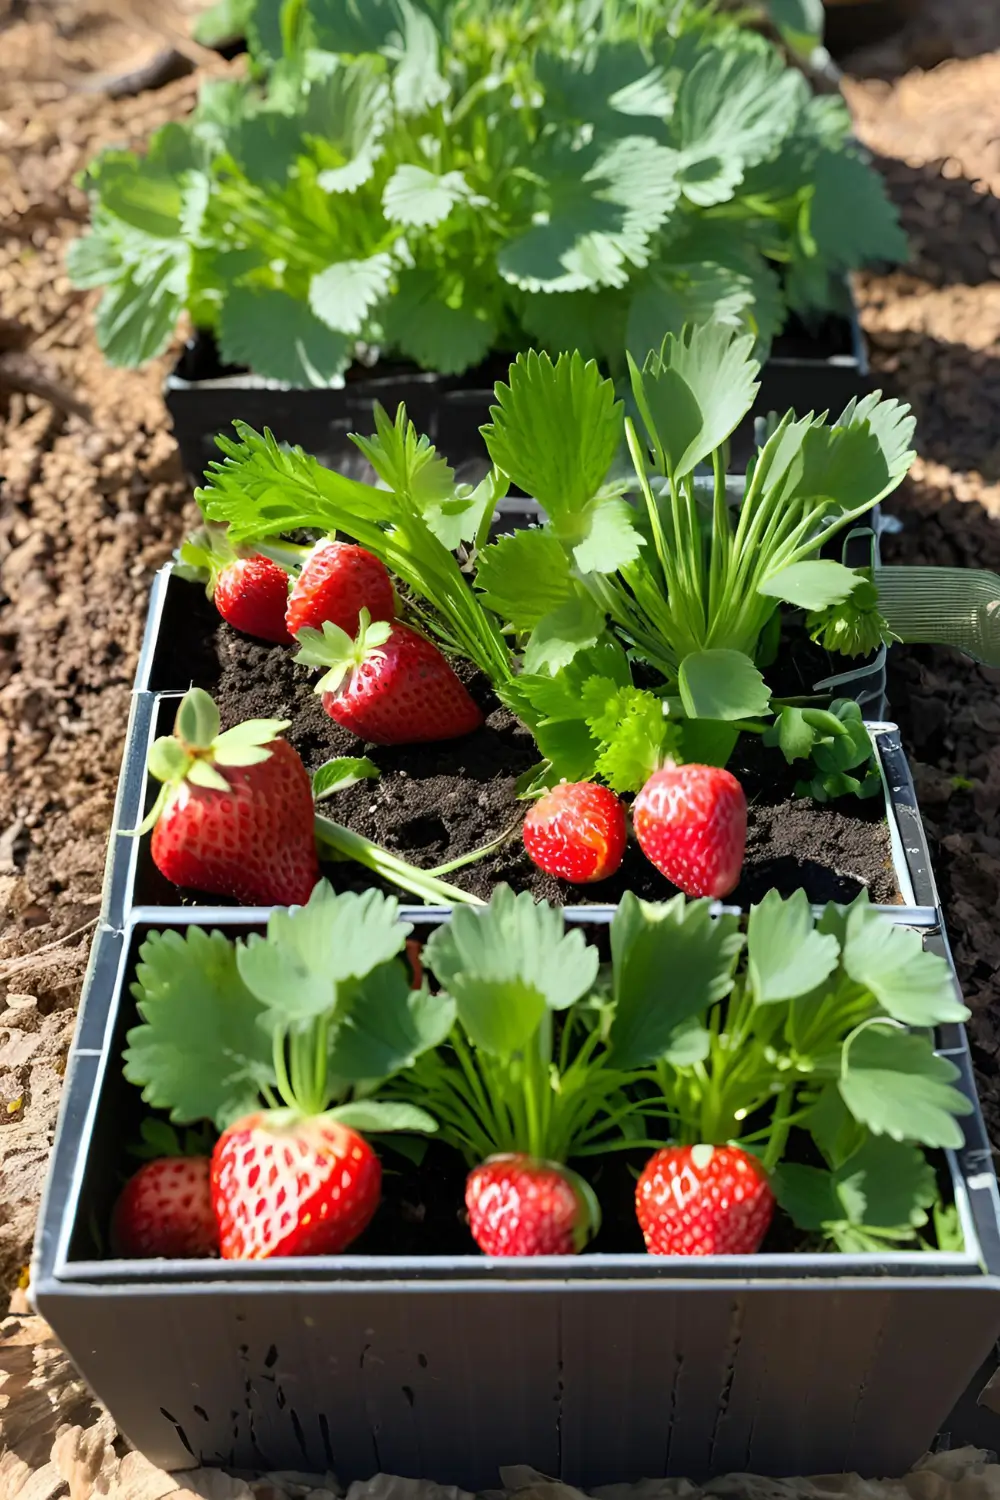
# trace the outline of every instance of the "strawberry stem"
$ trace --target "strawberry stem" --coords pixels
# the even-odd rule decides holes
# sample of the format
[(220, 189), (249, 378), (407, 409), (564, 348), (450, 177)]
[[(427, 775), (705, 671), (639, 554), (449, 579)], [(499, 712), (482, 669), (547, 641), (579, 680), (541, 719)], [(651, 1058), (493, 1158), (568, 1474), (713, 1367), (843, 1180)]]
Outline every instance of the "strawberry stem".
[(458, 903), (480, 906), (486, 905), (479, 898), (402, 860), (358, 833), (317, 813), (313, 822), (317, 840), (346, 858), (353, 860), (431, 905), (447, 905)]

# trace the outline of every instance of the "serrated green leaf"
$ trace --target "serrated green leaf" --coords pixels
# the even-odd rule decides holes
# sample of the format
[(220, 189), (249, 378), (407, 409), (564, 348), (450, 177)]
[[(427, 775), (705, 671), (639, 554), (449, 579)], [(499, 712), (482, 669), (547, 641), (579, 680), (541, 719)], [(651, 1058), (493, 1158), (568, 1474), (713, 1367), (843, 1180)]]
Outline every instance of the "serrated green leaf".
[(425, 989), (411, 989), (408, 976), (400, 962), (393, 961), (376, 967), (355, 989), (348, 1010), (336, 1032), (328, 1057), (331, 1075), (349, 1080), (381, 1080), (413, 1065), (418, 1056), (444, 1042), (455, 1021), (455, 1003), (446, 995), (432, 995)]
[(764, 579), (758, 586), (758, 593), (809, 610), (825, 608), (850, 598), (862, 576), (858, 570), (848, 568), (832, 560), (808, 560), (788, 566)]
[(678, 674), (678, 687), (685, 713), (690, 717), (724, 721), (748, 718), (770, 711), (770, 694), (762, 676), (748, 656), (741, 652), (718, 647), (686, 655), (681, 662)]
[(316, 317), (330, 328), (341, 333), (356, 335), (363, 331), (368, 314), (389, 291), (393, 270), (393, 257), (381, 251), (364, 259), (338, 261), (313, 276), (309, 288), (309, 306)]
[(839, 1087), (841, 1096), (856, 1120), (868, 1127), (874, 1135), (887, 1135), (897, 1141), (911, 1140), (927, 1146), (957, 1149), (965, 1139), (956, 1117), (972, 1113), (973, 1103), (953, 1085), (961, 1074), (949, 1060), (936, 1056), (928, 1038), (889, 1025), (869, 1025), (854, 1036), (845, 1050)]
[(824, 1169), (791, 1162), (781, 1162), (772, 1175), (771, 1184), (779, 1205), (800, 1229), (811, 1232), (821, 1232), (826, 1225), (839, 1221), (845, 1213), (837, 1193), (833, 1174)]
[(455, 908), (450, 923), (435, 930), (424, 950), (424, 960), (457, 1003), (459, 1020), (475, 1045), (504, 1057), (524, 1048), (540, 1025), (546, 1010), (564, 1010), (589, 991), (598, 974), (598, 951), (588, 946), (581, 930), (564, 931), (563, 911), (535, 901), (528, 891), (516, 896), (506, 885), (496, 888), (487, 909)]
[(474, 284), (446, 289), (440, 285), (434, 273), (419, 268), (400, 273), (397, 291), (384, 309), (383, 322), (387, 342), (423, 367), (444, 374), (459, 374), (481, 362), (492, 347), (497, 330), (495, 318), (488, 301), (479, 295)]
[(770, 890), (760, 903), (751, 907), (747, 932), (749, 980), (755, 1004), (769, 1004), (791, 1000), (817, 989), (836, 969), (840, 952), (836, 936), (816, 931), (808, 898), (802, 889), (784, 900), (776, 890)]
[(387, 54), (398, 58), (392, 81), (393, 96), (398, 112), (404, 116), (419, 115), (448, 99), (450, 88), (440, 69), (440, 37), (434, 20), (409, 0), (396, 0), (403, 21), (401, 44), (384, 48)]
[(525, 650), (523, 661), (524, 670), (530, 674), (554, 674), (571, 663), (578, 652), (594, 646), (604, 632), (605, 620), (603, 613), (590, 596), (576, 595), (543, 618), (533, 630)]
[(437, 174), (416, 164), (405, 163), (398, 166), (383, 190), (382, 205), (387, 217), (400, 224), (418, 227), (436, 226), (447, 218), (454, 206), (468, 198), (469, 189), (463, 174), (458, 171)]
[(611, 497), (593, 501), (578, 515), (556, 525), (562, 541), (571, 547), (574, 561), (580, 573), (615, 573), (637, 559), (643, 547), (643, 538), (635, 523), (635, 512), (625, 499)]
[[(356, 54), (377, 52), (381, 49), (398, 17), (392, 0), (310, 0), (309, 13), (316, 45), (332, 53)], [(278, 51), (281, 45), (279, 36)]]
[(970, 1013), (956, 996), (951, 968), (942, 956), (925, 951), (919, 932), (893, 924), (870, 906), (865, 898), (858, 898), (850, 907), (843, 950), (843, 964), (848, 975), (871, 992), (885, 1011), (895, 1019), (909, 1025), (927, 1027), (947, 1021), (966, 1021)]
[(519, 633), (532, 630), (549, 614), (568, 602), (574, 592), (568, 559), (562, 545), (550, 531), (530, 527), (502, 537), (479, 552), (475, 583), (482, 592), (483, 603), (495, 612), (503, 622)]
[(809, 223), (810, 233), (825, 264), (845, 269), (858, 266), (871, 259), (906, 261), (909, 253), (907, 242), (899, 224), (898, 214), (879, 175), (856, 152), (821, 150), (811, 168), (813, 190)]
[(311, 312), (306, 304), (281, 291), (234, 287), (226, 294), (220, 313), (219, 337), (222, 356), (225, 362), (249, 367), (254, 373), (298, 387), (327, 387), (343, 385), (342, 375), (352, 358), (352, 343), (344, 334), (334, 332)]
[(518, 356), (509, 371), (508, 384), (496, 384), (497, 405), (490, 408), (491, 422), (482, 430), (491, 459), (524, 492), (535, 497), (554, 521), (583, 513), (596, 496), (618, 450), (623, 430), (623, 407), (615, 399), (613, 383), (602, 377), (595, 362), (584, 362), (578, 353), (560, 356), (554, 364), (548, 355), (532, 351)]
[(401, 1132), (415, 1132), (431, 1134), (437, 1130), (437, 1122), (425, 1111), (414, 1105), (400, 1102), (364, 1099), (348, 1102), (328, 1111), (326, 1117), (348, 1128), (366, 1133)]
[(145, 1103), (168, 1110), (173, 1123), (185, 1124), (209, 1118), (221, 1129), (258, 1106), (260, 1087), (274, 1084), (271, 1041), (258, 1024), (263, 1008), (243, 983), (237, 967), (234, 945), (220, 933), (192, 927), (185, 935), (172, 931), (151, 934), (141, 946), (135, 981), (131, 988), (143, 1023), (129, 1031), (125, 1053), (125, 1078), (142, 1088)]
[(337, 757), (326, 762), (313, 773), (311, 780), (314, 801), (318, 801), (337, 792), (345, 789), (365, 779), (376, 779), (381, 774), (378, 767), (367, 757)]
[(546, 292), (524, 294), (520, 323), (531, 337), (531, 343), (555, 356), (577, 350), (585, 360), (595, 359), (608, 364), (620, 360), (625, 338), (626, 319), (628, 311), (627, 292), (604, 288), (551, 294)]
[(632, 387), (653, 452), (662, 471), (680, 479), (691, 472), (728, 438), (751, 408), (757, 393), (759, 366), (751, 357), (754, 339), (723, 326), (703, 325), (687, 328), (679, 338), (668, 334), (659, 352), (650, 356), (642, 372), (632, 363)]
[(651, 236), (660, 228), (680, 198), (676, 154), (648, 137), (630, 136), (616, 142), (602, 152), (579, 150), (557, 152), (549, 162), (539, 161), (537, 169), (547, 180), (547, 207), (537, 212), (530, 227), (506, 239), (495, 260), (503, 278), (527, 292), (569, 293), (600, 287), (622, 288), (627, 284), (631, 267), (644, 267), (649, 261)]
[(122, 266), (121, 250), (111, 239), (96, 232), (92, 232), (71, 242), (67, 252), (66, 261), (67, 272), (74, 286), (81, 289), (87, 289), (108, 284), (116, 279)]
[(310, 84), (303, 129), (313, 147), (320, 170), (317, 179), (318, 188), (327, 193), (353, 193), (370, 179), (384, 150), (384, 136), (392, 118), (390, 90), (380, 62), (372, 58), (360, 58), (350, 62), (339, 57), (335, 66)]
[(721, 203), (732, 197), (748, 165), (764, 160), (791, 127), (806, 94), (805, 82), (793, 69), (785, 68), (779, 52), (755, 38), (728, 32), (718, 42), (709, 44), (681, 83), (671, 126), (673, 140), (680, 152), (681, 183), (685, 197), (702, 208)]
[(919, 1148), (880, 1136), (870, 1136), (856, 1153), (837, 1170), (834, 1181), (844, 1215), (849, 1223), (867, 1228), (897, 1229), (922, 1226), (927, 1220), (926, 1210), (932, 1206), (938, 1196), (934, 1172)]
[(99, 347), (110, 365), (120, 367), (133, 367), (144, 363), (162, 353), (170, 342), (183, 309), (189, 260), (187, 247), (178, 245), (176, 251), (160, 257), (141, 277), (131, 270), (106, 287), (99, 304), (95, 325)]
[(276, 910), (269, 919), (266, 939), (252, 934), (239, 951), (237, 960), (241, 978), (269, 1013), (269, 1024), (303, 1026), (324, 1015), (332, 1016), (345, 1003), (344, 982), (362, 979), (401, 951), (412, 927), (398, 920), (398, 901), (373, 890), (335, 895), (326, 881), (318, 883), (305, 907)]
[(736, 962), (743, 945), (736, 917), (727, 914), (712, 920), (709, 901), (687, 901), (683, 894), (661, 904), (644, 903), (627, 891), (620, 903), (611, 926), (615, 1011), (610, 1034), (610, 1045), (615, 1066), (627, 1070), (657, 1061), (675, 1042), (679, 1027), (701, 1016), (732, 990)]
[(665, 705), (650, 692), (630, 686), (619, 687), (605, 678), (591, 678), (583, 685), (582, 702), (589, 730), (599, 743), (600, 752), (595, 763), (595, 772), (618, 793), (638, 792), (649, 778), (663, 763), (665, 757), (678, 746), (678, 729), (665, 715)]

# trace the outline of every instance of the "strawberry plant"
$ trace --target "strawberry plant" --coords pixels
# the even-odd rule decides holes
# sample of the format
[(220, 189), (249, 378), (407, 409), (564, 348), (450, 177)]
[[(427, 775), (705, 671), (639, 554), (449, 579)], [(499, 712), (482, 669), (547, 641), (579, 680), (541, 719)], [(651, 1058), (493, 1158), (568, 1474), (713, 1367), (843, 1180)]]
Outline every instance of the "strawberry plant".
[(456, 1023), (444, 1047), (422, 1055), (394, 1086), (406, 1098), (421, 1099), (438, 1121), (440, 1137), (461, 1151), (471, 1169), (465, 1201), (476, 1243), (488, 1254), (571, 1253), (584, 1247), (601, 1223), (597, 1200), (588, 1185), (565, 1165), (571, 1157), (599, 1150), (634, 1110), (621, 1092), (629, 1076), (608, 1064), (606, 1040), (608, 1012), (596, 989), (600, 960), (580, 930), (566, 932), (562, 912), (500, 885), (485, 910), (454, 912), (449, 925), (437, 928), (424, 948), (423, 961), (442, 987), (442, 999), (453, 1008)]
[[(784, 900), (773, 890), (749, 912), (745, 940), (733, 915), (710, 920), (706, 902), (686, 902), (682, 895), (655, 907), (626, 894), (611, 926), (614, 1017), (607, 1037), (611, 1062), (623, 1070), (644, 1069), (671, 1114), (671, 1134), (681, 1148), (737, 1146), (758, 1157), (780, 1203), (802, 1229), (827, 1235), (841, 1248), (875, 1249), (890, 1241), (913, 1242), (937, 1196), (932, 1171), (921, 1148), (959, 1147), (964, 1139), (958, 1119), (973, 1107), (955, 1086), (959, 1070), (934, 1052), (929, 1030), (938, 1023), (967, 1019), (946, 960), (924, 950), (918, 933), (886, 922), (861, 895), (849, 907), (828, 906), (816, 921), (803, 891)], [(655, 1193), (638, 1207), (648, 1241), (670, 1246), (681, 1229), (676, 1198)], [(698, 1187), (682, 1211), (700, 1218), (701, 1230), (721, 1230)], [(648, 1003), (656, 975), (670, 974), (671, 986)], [(695, 1181), (714, 1160), (693, 1161)]]
[[(227, 525), (234, 545), (249, 547), (301, 527), (353, 536), (400, 580), (401, 610), (447, 651), (465, 656), (489, 676), (498, 695), (533, 733), (542, 761), (521, 785), (532, 796), (560, 782), (602, 782), (618, 794), (639, 793), (655, 776), (677, 765), (725, 766), (741, 732), (762, 735), (791, 761), (809, 761), (799, 787), (820, 799), (881, 789), (868, 734), (852, 706), (773, 698), (764, 675), (778, 653), (784, 622), (797, 611), (813, 633), (848, 652), (892, 638), (865, 574), (819, 555), (825, 547), (900, 483), (909, 465), (913, 420), (907, 408), (873, 394), (836, 418), (785, 415), (752, 459), (737, 502), (726, 482), (728, 437), (750, 409), (757, 387), (751, 339), (714, 325), (671, 336), (641, 370), (633, 362), (631, 415), (594, 363), (573, 356), (522, 355), (511, 367), (483, 436), (495, 468), (477, 489), (455, 484), (453, 472), (399, 410), (394, 423), (377, 407), (375, 435), (355, 440), (384, 486), (363, 486), (240, 426), (240, 443), (219, 439), (226, 458), (213, 466), (198, 500), (210, 522)], [(512, 484), (537, 498), (546, 516), (541, 525), (489, 540), (495, 505)]]
[(322, 882), (302, 908), (275, 911), (265, 934), (231, 942), (218, 932), (154, 933), (143, 943), (133, 991), (142, 1022), (128, 1034), (124, 1073), (151, 1106), (165, 1110), (178, 1126), (209, 1119), (221, 1133), (212, 1155), (211, 1190), (223, 1258), (332, 1253), (345, 1247), (365, 1226), (379, 1204), (380, 1166), (365, 1133), (434, 1132), (435, 1120), (415, 1104), (378, 1098), (379, 1084), (443, 1040), (452, 1025), (453, 1009), (424, 986), (414, 989), (401, 955), (411, 928), (398, 920), (396, 901), (373, 891), (336, 895)]
[(717, 321), (749, 331), (763, 349), (792, 310), (811, 318), (843, 305), (842, 273), (869, 258), (902, 258), (906, 245), (879, 178), (850, 139), (849, 114), (840, 99), (812, 97), (804, 79), (761, 35), (708, 22), (703, 7), (547, 5), (395, 2), (361, 7), (321, 4), (258, 8), (247, 29), (253, 56), (248, 78), (206, 83), (193, 117), (157, 130), (144, 156), (113, 148), (94, 160), (85, 178), (92, 202), (92, 231), (73, 246), (69, 268), (77, 286), (105, 288), (97, 314), (97, 336), (109, 361), (132, 366), (163, 352), (182, 312), (216, 335), (223, 359), (302, 387), (339, 384), (352, 361), (388, 356), (450, 374), (478, 365), (491, 350), (580, 348), (622, 375), (626, 348), (639, 360), (685, 322)]

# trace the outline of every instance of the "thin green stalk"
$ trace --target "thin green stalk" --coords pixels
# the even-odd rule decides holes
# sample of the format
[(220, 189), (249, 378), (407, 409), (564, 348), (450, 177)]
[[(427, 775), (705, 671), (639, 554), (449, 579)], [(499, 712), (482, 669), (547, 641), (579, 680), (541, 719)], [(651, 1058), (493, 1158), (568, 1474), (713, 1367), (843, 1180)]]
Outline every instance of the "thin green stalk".
[(288, 1074), (285, 1052), (285, 1030), (279, 1026), (275, 1031), (272, 1041), (272, 1060), (279, 1094), (284, 1104), (290, 1108), (294, 1108), (296, 1102), (294, 1092)]
[(522, 820), (518, 818), (493, 840), (485, 845), (424, 872), (429, 876), (437, 878), (474, 863), (502, 847), (522, 825)]
[(356, 832), (317, 813), (313, 819), (317, 839), (342, 855), (355, 861), (387, 880), (416, 895), (429, 904), (446, 905), (458, 903), (480, 906), (486, 905), (481, 899), (402, 860)]

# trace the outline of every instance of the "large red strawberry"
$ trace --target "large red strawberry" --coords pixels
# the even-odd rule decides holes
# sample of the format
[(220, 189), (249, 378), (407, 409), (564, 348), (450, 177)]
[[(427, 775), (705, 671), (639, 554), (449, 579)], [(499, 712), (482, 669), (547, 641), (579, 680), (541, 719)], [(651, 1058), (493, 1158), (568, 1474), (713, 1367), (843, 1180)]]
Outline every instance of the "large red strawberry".
[(483, 715), (439, 649), (416, 631), (400, 623), (370, 622), (366, 608), (361, 610), (358, 635), (353, 641), (342, 629), (326, 621), (321, 632), (301, 629), (296, 662), (329, 668), (314, 690), (323, 695), (323, 706), (334, 721), (366, 740), (378, 744), (404, 744), (452, 739), (469, 733), (483, 724)]
[(381, 560), (365, 549), (353, 544), (326, 539), (318, 543), (306, 560), (289, 596), (285, 618), (288, 631), (295, 635), (304, 627), (321, 630), (324, 622), (330, 621), (354, 639), (358, 631), (360, 612), (365, 607), (372, 620), (392, 620), (395, 615), (395, 595), (388, 572)]
[(292, 637), (285, 622), (289, 582), (287, 572), (270, 558), (260, 554), (243, 555), (232, 544), (223, 528), (205, 527), (182, 544), (178, 557), (178, 573), (206, 582), (206, 592), (225, 621), (240, 632), (274, 643), (291, 644)]
[(662, 1149), (650, 1159), (638, 1181), (635, 1196), (637, 1218), (649, 1253), (658, 1255), (752, 1254), (759, 1248), (772, 1218), (775, 1200), (763, 1168), (755, 1158), (737, 1147), (698, 1145)]
[(569, 1255), (581, 1251), (599, 1228), (599, 1211), (592, 1190), (575, 1174), (564, 1167), (522, 1154), (493, 1155), (471, 1172), (467, 1180), (465, 1198), (471, 1232), (479, 1248), (489, 1256)]
[(242, 1259), (335, 1254), (346, 1248), (370, 1222), (380, 1202), (381, 1168), (378, 1158), (366, 1140), (330, 1118), (293, 1116), (285, 1120), (262, 1111), (236, 1122), (220, 1136), (212, 1157), (212, 1195), (223, 1258)]
[(164, 1257), (173, 1258), (204, 1257), (219, 1253), (219, 1235), (211, 1198), (209, 1157), (177, 1157), (157, 1158), (145, 1164), (128, 1181), (113, 1210), (111, 1237), (113, 1247), (118, 1254), (130, 1258)]
[(221, 734), (217, 706), (205, 691), (193, 688), (181, 701), (173, 735), (155, 740), (150, 752), (149, 771), (164, 784), (140, 832), (153, 828), (152, 855), (157, 867), (170, 882), (253, 905), (304, 904), (320, 876), (314, 837), (314, 810), (310, 779), (295, 749), (278, 737), (288, 721), (251, 720)]
[(723, 897), (732, 892), (739, 880), (746, 846), (747, 802), (739, 780), (722, 768), (691, 764), (666, 766), (649, 777), (633, 804), (633, 824), (639, 844), (650, 861), (679, 889), (691, 897)]
[(615, 873), (621, 865), (627, 841), (627, 826), (624, 806), (611, 790), (594, 782), (561, 783), (542, 796), (525, 817), (522, 836), (526, 850), (533, 862), (546, 873), (577, 883), (600, 881)]

